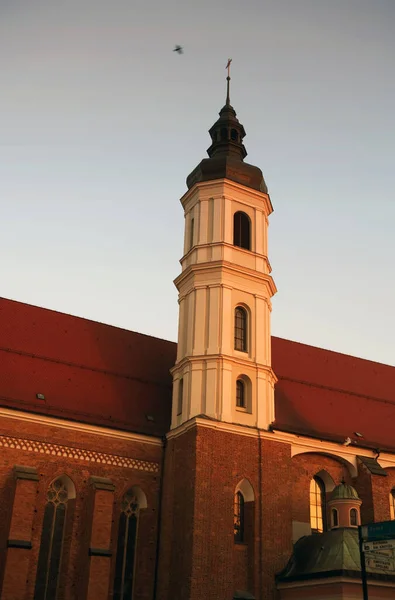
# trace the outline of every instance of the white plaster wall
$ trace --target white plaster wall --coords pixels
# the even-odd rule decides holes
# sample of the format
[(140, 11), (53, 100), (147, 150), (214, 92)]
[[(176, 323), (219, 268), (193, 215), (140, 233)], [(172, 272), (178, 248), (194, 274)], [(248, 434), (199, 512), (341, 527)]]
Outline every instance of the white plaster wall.
[[(179, 338), (177, 360), (173, 373), (175, 384), (173, 404), (178, 402), (177, 381), (184, 377), (184, 400), (182, 416), (173, 408), (172, 428), (176, 427), (187, 420), (200, 414), (224, 421), (267, 428), (274, 418), (274, 375), (271, 369), (270, 341), (271, 337), (270, 325), (271, 297), (276, 291), (270, 272), (270, 265), (266, 255), (268, 218), (272, 209), (269, 196), (226, 180), (198, 184), (181, 199), (185, 212), (184, 256), (181, 260), (182, 272), (175, 282), (179, 292)], [(251, 218), (251, 251), (233, 247), (233, 214), (240, 210), (244, 211)], [(234, 351), (234, 313), (236, 305), (242, 305), (248, 309), (248, 353)], [(242, 375), (251, 381), (248, 411), (236, 409), (235, 391), (237, 378)], [(193, 243), (191, 247), (191, 222), (194, 218)]]

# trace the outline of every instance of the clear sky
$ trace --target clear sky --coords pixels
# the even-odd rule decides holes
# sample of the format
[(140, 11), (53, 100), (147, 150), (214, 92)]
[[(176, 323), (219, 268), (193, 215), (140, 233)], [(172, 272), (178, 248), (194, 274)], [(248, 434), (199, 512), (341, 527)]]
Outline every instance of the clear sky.
[[(395, 0), (111, 0), (0, 0), (0, 295), (176, 341), (178, 309), (174, 278), (179, 274), (183, 236), (183, 215), (179, 199), (186, 189), (185, 178), (205, 155), (210, 142), (208, 132), (225, 100), (225, 61), (232, 56), (231, 102), (246, 130), (247, 160), (263, 169), (275, 211), (271, 217), (269, 248), (278, 293), (273, 300), (272, 330), (275, 335), (395, 365), (395, 191)], [(183, 56), (171, 51), (177, 43), (184, 45)]]

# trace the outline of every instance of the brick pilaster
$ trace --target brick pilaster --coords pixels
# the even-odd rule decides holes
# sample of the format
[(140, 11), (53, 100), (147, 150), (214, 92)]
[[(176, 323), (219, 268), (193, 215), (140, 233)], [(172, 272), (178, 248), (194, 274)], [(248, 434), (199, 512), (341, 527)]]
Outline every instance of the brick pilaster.
[(30, 553), (32, 546), (32, 528), (39, 477), (35, 468), (15, 465), (13, 471), (15, 482), (14, 495), (12, 513), (8, 536), (3, 584), (0, 596), (4, 600), (24, 600), (26, 593), (30, 562)]
[(115, 487), (109, 479), (100, 477), (90, 477), (90, 483), (94, 491), (91, 535), (89, 547), (89, 552), (90, 558), (87, 600), (96, 600), (99, 598), (107, 598), (110, 583), (111, 551), (110, 546), (114, 496)]

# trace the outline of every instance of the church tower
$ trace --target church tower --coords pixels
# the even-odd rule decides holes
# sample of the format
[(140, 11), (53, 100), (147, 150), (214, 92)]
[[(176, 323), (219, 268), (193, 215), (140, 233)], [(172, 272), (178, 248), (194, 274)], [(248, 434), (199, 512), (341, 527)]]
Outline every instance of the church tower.
[(158, 600), (212, 600), (238, 598), (267, 598), (272, 589), (275, 573), (263, 567), (263, 556), (279, 556), (278, 546), (291, 539), (291, 532), (282, 516), (285, 504), (277, 508), (275, 520), (269, 513), (268, 482), (278, 480), (279, 463), (283, 469), (290, 457), (289, 449), (278, 449), (279, 445), (268, 431), (274, 419), (274, 386), (276, 379), (271, 366), (271, 337), (270, 328), (271, 298), (276, 291), (268, 256), (268, 218), (273, 210), (261, 169), (244, 162), (247, 153), (243, 143), (245, 131), (230, 103), (228, 70), (226, 101), (210, 131), (211, 143), (207, 155), (187, 178), (188, 190), (181, 200), (185, 216), (184, 254), (181, 260), (182, 271), (175, 281), (179, 294), (179, 331), (176, 363), (172, 370), (173, 380), (172, 418), (165, 454), (162, 500)]
[(179, 323), (177, 359), (173, 372), (173, 397), (171, 429), (176, 428), (194, 417), (203, 416), (216, 420), (267, 429), (274, 419), (274, 390), (275, 376), (271, 367), (271, 335), (270, 326), (271, 298), (276, 291), (268, 256), (268, 218), (273, 209), (261, 169), (243, 162), (247, 154), (243, 141), (245, 131), (230, 103), (229, 85), (230, 79), (228, 66), (226, 102), (219, 114), (219, 118), (209, 130), (212, 143), (208, 150), (209, 158), (203, 159), (187, 178), (188, 191), (181, 199), (185, 217), (184, 254), (181, 260), (182, 271), (175, 281), (179, 294)]

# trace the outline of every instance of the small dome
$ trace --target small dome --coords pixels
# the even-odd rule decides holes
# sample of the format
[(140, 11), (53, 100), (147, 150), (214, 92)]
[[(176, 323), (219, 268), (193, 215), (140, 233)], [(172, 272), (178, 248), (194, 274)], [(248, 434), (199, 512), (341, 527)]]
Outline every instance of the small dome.
[(343, 482), (334, 488), (331, 495), (330, 500), (354, 499), (359, 500), (358, 494), (354, 487)]

